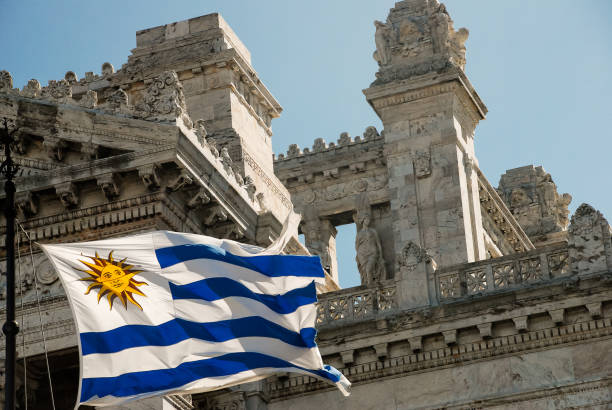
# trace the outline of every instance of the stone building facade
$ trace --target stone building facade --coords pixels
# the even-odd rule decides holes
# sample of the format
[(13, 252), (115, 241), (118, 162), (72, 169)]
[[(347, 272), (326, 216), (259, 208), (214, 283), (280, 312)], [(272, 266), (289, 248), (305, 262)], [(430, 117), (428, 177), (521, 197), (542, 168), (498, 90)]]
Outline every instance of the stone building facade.
[[(0, 117), (7, 117), (18, 130), (17, 157), (22, 170), (17, 182), (17, 207), (20, 223), (33, 242), (67, 242), (98, 239), (157, 229), (194, 232), (266, 246), (280, 233), (281, 222), (293, 206), (301, 214), (306, 250), (295, 238), (285, 252), (318, 254), (329, 275), (318, 305), (318, 342), (325, 361), (340, 369), (353, 383), (352, 396), (344, 398), (330, 386), (304, 375), (280, 374), (260, 382), (191, 397), (175, 396), (134, 403), (125, 408), (278, 410), (282, 409), (563, 408), (609, 408), (612, 404), (612, 230), (603, 215), (585, 203), (569, 218), (570, 195), (559, 193), (551, 176), (541, 166), (526, 166), (506, 171), (495, 189), (480, 170), (474, 148), (476, 126), (488, 111), (464, 72), (467, 29), (456, 29), (444, 6), (436, 0), (407, 0), (396, 3), (385, 22), (376, 21), (374, 57), (380, 66), (376, 78), (363, 94), (382, 121), (382, 131), (370, 126), (357, 138), (343, 133), (335, 143), (317, 139), (311, 149), (291, 145), (287, 153), (274, 157), (271, 146), (271, 121), (283, 110), (252, 69), (249, 52), (218, 13), (137, 32), (137, 46), (119, 71), (105, 63), (99, 75), (88, 73), (80, 80), (73, 71), (43, 87), (33, 79), (21, 90), (13, 88), (10, 73), (0, 72)], [(70, 408), (76, 395), (78, 364), (74, 327), (64, 293), (51, 267), (23, 233), (20, 237), (19, 356), (27, 358), (27, 395), (30, 409), (48, 409), (49, 388), (43, 354), (48, 349), (58, 408)], [(357, 224), (356, 252), (362, 286), (341, 290), (337, 285), (336, 227), (348, 223)], [(40, 300), (46, 340), (41, 337), (37, 298)], [(20, 401), (26, 398), (21, 377)]]

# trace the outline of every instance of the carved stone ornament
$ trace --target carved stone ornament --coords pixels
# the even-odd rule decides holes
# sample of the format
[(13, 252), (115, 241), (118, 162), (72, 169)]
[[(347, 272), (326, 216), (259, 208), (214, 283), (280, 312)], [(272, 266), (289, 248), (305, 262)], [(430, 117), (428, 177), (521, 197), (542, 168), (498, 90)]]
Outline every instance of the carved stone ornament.
[(369, 226), (371, 217), (369, 212), (358, 212), (355, 217), (355, 221), (357, 225), (357, 233), (355, 242), (356, 254), (356, 259), (361, 279), (361, 283), (367, 285), (377, 283), (386, 278), (386, 273), (380, 240), (377, 231)]
[(408, 241), (404, 246), (400, 255), (398, 262), (398, 268), (400, 269), (405, 268), (410, 271), (414, 270), (418, 264), (423, 262), (432, 264), (433, 260), (426, 250), (422, 248), (418, 245), (412, 241)]
[(97, 184), (101, 189), (107, 199), (108, 200), (112, 200), (119, 196), (120, 194), (119, 186), (118, 186), (115, 175), (111, 173), (102, 175), (97, 178)]
[(114, 66), (110, 63), (109, 62), (105, 62), (104, 64), (103, 62), (101, 69), (101, 73), (104, 78), (107, 78), (113, 75), (115, 72)]
[(290, 144), (288, 148), (287, 154), (287, 158), (293, 158), (301, 155), (302, 153), (298, 145), (296, 144)]
[(224, 222), (228, 220), (228, 216), (225, 210), (220, 206), (214, 206), (210, 211), (209, 215), (207, 216), (203, 222), (205, 226), (211, 226), (218, 222)]
[(70, 209), (75, 207), (78, 203), (78, 192), (76, 186), (71, 182), (66, 182), (55, 186), (56, 193), (58, 196), (62, 204), (66, 209)]
[(72, 89), (70, 84), (64, 79), (58, 81), (50, 80), (47, 87), (42, 88), (42, 97), (52, 100), (59, 103), (67, 103), (72, 101)]
[(146, 89), (141, 103), (137, 106), (137, 110), (140, 116), (150, 120), (165, 121), (174, 121), (180, 117), (186, 125), (191, 126), (191, 121), (188, 116), (182, 86), (175, 71), (166, 71), (161, 74), (152, 81)]
[(211, 199), (207, 192), (204, 188), (200, 188), (198, 192), (187, 202), (187, 207), (191, 209), (195, 209), (202, 206), (207, 204), (210, 203)]
[(157, 190), (160, 186), (160, 179), (158, 173), (158, 169), (157, 165), (153, 164), (149, 164), (138, 168), (138, 173), (141, 179), (145, 185), (149, 190)]
[(233, 166), (233, 161), (230, 156), (227, 147), (223, 147), (220, 152), (220, 159), (224, 169), (228, 175), (233, 176), (234, 174)]
[(316, 138), (313, 145), (313, 152), (320, 152), (326, 150), (327, 148), (326, 144), (323, 138)]
[(21, 94), (24, 97), (31, 98), (35, 98), (40, 97), (42, 92), (41, 87), (41, 86), (38, 80), (34, 79), (30, 79), (27, 84), (23, 87)]
[(72, 85), (78, 82), (78, 77), (73, 71), (70, 71), (66, 72), (64, 79), (71, 85)]
[(379, 134), (375, 126), (368, 126), (365, 130), (363, 134), (364, 140), (370, 140), (374, 139), (379, 136)]
[(22, 217), (27, 218), (33, 216), (37, 213), (38, 209), (37, 203), (33, 193), (29, 191), (24, 192), (20, 192), (15, 195), (15, 205), (17, 210)]
[(127, 93), (123, 90), (119, 88), (108, 95), (104, 103), (100, 107), (101, 109), (119, 113), (131, 113), (131, 108), (128, 104), (128, 97)]
[(337, 142), (341, 146), (348, 145), (352, 142), (351, 138), (348, 133), (349, 132), (342, 132)]
[(431, 156), (429, 150), (425, 151), (426, 150), (417, 150), (414, 155), (414, 161), (415, 173), (417, 178), (422, 178), (431, 175)]
[(589, 205), (583, 203), (576, 211), (572, 217), (568, 232), (568, 242), (570, 261), (573, 272), (588, 273), (596, 273), (608, 270), (606, 252), (611, 252), (612, 243), (610, 238), (612, 231), (607, 221), (600, 212)]
[(206, 140), (207, 136), (207, 132), (205, 126), (205, 121), (202, 119), (200, 119), (195, 122), (194, 127), (194, 131), (197, 137), (199, 144), (203, 147), (208, 145)]
[(255, 194), (257, 189), (255, 184), (251, 176), (246, 176), (244, 179), (243, 183), (243, 187), (246, 191), (251, 201), (255, 201)]
[(453, 27), (453, 22), (446, 10), (445, 6), (435, 1), (415, 0), (410, 3), (411, 13), (406, 13), (406, 2), (398, 2), (388, 16), (386, 22), (375, 21), (376, 32), (374, 36), (376, 45), (376, 50), (373, 56), (379, 65), (377, 80), (374, 84), (378, 84), (446, 69), (451, 65), (463, 70), (465, 65), (465, 43), (469, 34), (467, 29), (463, 28), (456, 31)]
[(0, 70), (0, 91), (7, 91), (12, 89), (13, 87), (13, 82), (11, 74), (7, 71), (6, 70), (2, 70), (1, 72)]
[(380, 66), (388, 66), (391, 62), (391, 49), (395, 44), (397, 40), (397, 34), (390, 23), (384, 23), (378, 20), (373, 23), (376, 28), (375, 35), (376, 50), (373, 55), (374, 58)]
[(181, 170), (181, 172), (177, 178), (170, 184), (168, 185), (168, 189), (172, 191), (177, 191), (184, 187), (193, 183), (193, 180), (189, 174), (186, 170)]

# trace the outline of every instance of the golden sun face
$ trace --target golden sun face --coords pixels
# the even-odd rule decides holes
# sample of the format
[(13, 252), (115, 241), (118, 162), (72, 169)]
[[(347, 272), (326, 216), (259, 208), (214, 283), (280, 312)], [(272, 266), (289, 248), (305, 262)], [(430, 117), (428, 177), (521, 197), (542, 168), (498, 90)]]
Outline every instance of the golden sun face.
[(85, 294), (89, 294), (91, 290), (98, 289), (98, 293), (97, 297), (98, 303), (102, 297), (106, 295), (111, 311), (114, 299), (119, 298), (126, 309), (128, 301), (142, 310), (142, 306), (134, 299), (134, 294), (146, 297), (146, 295), (137, 288), (143, 285), (147, 285), (147, 283), (138, 281), (132, 278), (137, 274), (143, 272), (138, 270), (132, 270), (133, 266), (125, 263), (127, 257), (120, 261), (113, 261), (112, 250), (106, 259), (100, 257), (96, 251), (95, 257), (90, 257), (94, 263), (79, 260), (89, 269), (86, 270), (78, 269), (91, 276), (79, 280), (83, 281), (92, 282), (88, 287)]

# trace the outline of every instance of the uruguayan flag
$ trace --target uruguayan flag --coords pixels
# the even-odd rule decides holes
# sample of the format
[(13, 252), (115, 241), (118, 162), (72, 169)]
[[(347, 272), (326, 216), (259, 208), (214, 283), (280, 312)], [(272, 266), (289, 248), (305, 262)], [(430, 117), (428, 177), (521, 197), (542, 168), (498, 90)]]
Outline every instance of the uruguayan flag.
[(334, 368), (324, 365), (315, 342), (316, 295), (315, 282), (325, 279), (319, 257), (270, 254), (278, 249), (263, 250), (249, 245), (199, 235), (158, 231), (126, 237), (90, 242), (42, 246), (58, 272), (69, 299), (76, 323), (80, 353), (80, 383), (78, 404), (105, 406), (156, 395), (178, 392), (205, 392), (259, 379), (276, 372), (299, 372), (334, 383), (346, 394), (350, 383)]

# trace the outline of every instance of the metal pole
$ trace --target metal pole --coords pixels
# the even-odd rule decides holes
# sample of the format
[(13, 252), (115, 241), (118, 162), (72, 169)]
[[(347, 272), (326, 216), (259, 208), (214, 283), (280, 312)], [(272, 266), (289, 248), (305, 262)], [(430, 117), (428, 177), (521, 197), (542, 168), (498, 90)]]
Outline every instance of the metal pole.
[(4, 146), (5, 161), (0, 165), (0, 171), (6, 178), (5, 187), (6, 198), (5, 215), (7, 224), (6, 229), (7, 280), (6, 313), (6, 321), (2, 328), (3, 332), (6, 336), (5, 373), (5, 410), (14, 410), (16, 398), (15, 380), (16, 360), (16, 336), (20, 330), (15, 318), (15, 206), (14, 202), (15, 192), (15, 186), (13, 179), (17, 170), (17, 166), (13, 163), (11, 155), (11, 145), (13, 142), (12, 133), (9, 133), (7, 120), (4, 119), (4, 129), (0, 130), (1, 142)]

